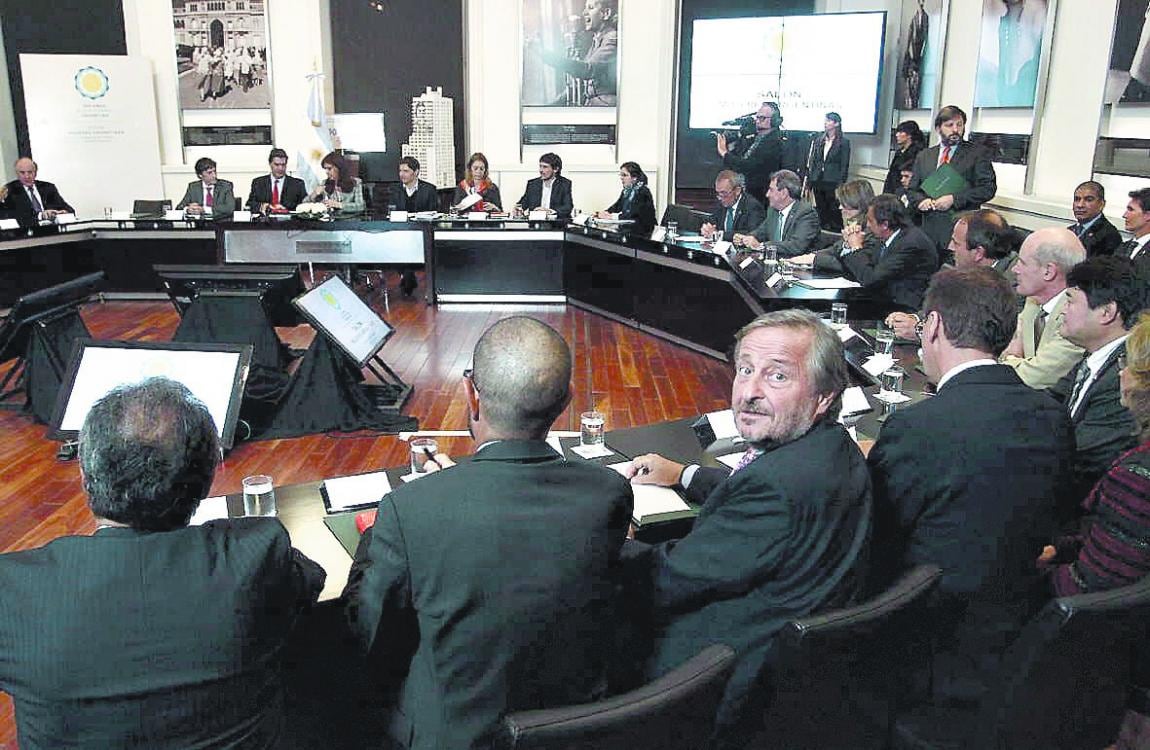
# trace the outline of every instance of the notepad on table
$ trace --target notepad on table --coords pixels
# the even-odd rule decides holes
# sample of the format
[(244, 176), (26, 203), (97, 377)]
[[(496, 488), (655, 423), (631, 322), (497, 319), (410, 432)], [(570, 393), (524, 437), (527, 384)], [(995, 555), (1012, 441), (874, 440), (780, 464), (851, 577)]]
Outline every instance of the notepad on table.
[(377, 505), (382, 497), (391, 491), (390, 481), (384, 471), (327, 479), (321, 484), (321, 493), (328, 511), (333, 513), (361, 509)]
[[(634, 507), (632, 519), (637, 526), (652, 523), (690, 517), (698, 514), (674, 489), (652, 485), (632, 484), (634, 499)], [(608, 466), (625, 476), (631, 462), (627, 461)]]

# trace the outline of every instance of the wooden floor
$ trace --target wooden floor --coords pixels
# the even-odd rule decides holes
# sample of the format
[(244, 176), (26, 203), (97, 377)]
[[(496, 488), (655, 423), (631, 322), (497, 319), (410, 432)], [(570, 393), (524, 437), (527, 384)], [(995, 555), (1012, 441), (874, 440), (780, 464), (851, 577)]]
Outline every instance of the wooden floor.
[[(606, 414), (608, 429), (639, 426), (729, 407), (731, 372), (725, 364), (600, 317), (568, 306), (452, 305), (433, 308), (393, 293), (387, 319), (398, 331), (381, 352), (384, 359), (416, 390), (405, 412), (419, 418), (421, 429), (463, 430), (467, 427), (460, 372), (470, 365), (471, 352), (480, 334), (498, 319), (515, 314), (529, 314), (555, 327), (571, 345), (575, 356), (573, 401), (554, 426), (558, 430), (578, 430), (578, 413), (594, 407)], [(0, 411), (0, 552), (37, 547), (61, 535), (90, 533), (96, 528), (82, 491), (76, 463), (56, 461), (57, 443), (44, 438), (45, 428), (20, 411)], [(211, 494), (238, 493), (242, 477), (261, 472), (272, 474), (279, 486), (403, 464), (407, 457), (407, 445), (394, 436), (352, 433), (240, 444), (225, 457)], [(167, 302), (108, 302), (88, 304), (81, 314), (94, 338), (163, 341), (170, 339), (179, 319)], [(0, 693), (0, 750), (16, 748), (14, 718), (10, 699)], [(280, 329), (281, 336), (293, 346), (307, 346), (311, 329)], [(470, 439), (452, 438), (440, 442), (447, 452), (456, 455), (471, 452)], [(382, 299), (377, 290), (368, 299), (383, 313)], [(390, 277), (393, 290), (398, 279)]]

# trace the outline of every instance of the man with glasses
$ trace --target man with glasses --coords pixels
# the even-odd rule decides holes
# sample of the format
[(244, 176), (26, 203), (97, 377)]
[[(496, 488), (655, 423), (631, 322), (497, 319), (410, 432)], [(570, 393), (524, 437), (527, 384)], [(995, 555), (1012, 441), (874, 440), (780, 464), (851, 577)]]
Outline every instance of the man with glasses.
[(874, 590), (885, 588), (903, 569), (930, 562), (942, 566), (938, 618), (939, 652), (933, 669), (936, 695), (976, 701), (984, 690), (1004, 646), (1046, 599), (1046, 584), (1034, 565), (1034, 551), (1055, 533), (1057, 500), (1065, 489), (1074, 448), (1073, 433), (1066, 411), (1042, 392), (1027, 387), (1013, 370), (995, 361), (1012, 337), (1017, 319), (1016, 297), (1008, 282), (989, 267), (974, 267), (936, 272), (927, 290), (919, 326), (923, 366), (929, 380), (937, 385), (937, 395), (890, 414), (868, 456), (875, 501), (875, 523), (871, 558), (875, 566)]
[(709, 221), (703, 224), (700, 231), (706, 237), (717, 231), (722, 231), (724, 241), (731, 241), (736, 233), (748, 234), (758, 226), (765, 218), (765, 210), (762, 204), (744, 190), (745, 180), (743, 176), (730, 170), (723, 170), (718, 173), (715, 182), (715, 193), (720, 205)]
[(755, 126), (755, 135), (743, 153), (729, 145), (723, 133), (716, 133), (716, 148), (725, 168), (745, 176), (747, 191), (763, 204), (766, 200), (766, 192), (771, 175), (782, 168), (784, 142), (781, 128), (782, 118), (777, 104), (764, 101), (753, 117)]
[(571, 401), (572, 354), (560, 334), (537, 320), (518, 316), (501, 320), (481, 335), (463, 384), (469, 428), (478, 448), (470, 461), (455, 466), (443, 453), (427, 460), (430, 475), (395, 489), (380, 502), (376, 522), (359, 543), (345, 593), (352, 630), (395, 699), (388, 703), (390, 732), (401, 746), (416, 749), (487, 747), (500, 717), (509, 712), (588, 702), (598, 697), (613, 631), (615, 570), (634, 507), (632, 489), (620, 474), (587, 461), (566, 461), (545, 442), (549, 428)]
[(1120, 403), (1119, 380), (1119, 358), (1125, 356), (1125, 341), (1129, 331), (1150, 301), (1147, 282), (1128, 259), (1114, 256), (1094, 256), (1075, 266), (1067, 277), (1066, 301), (1060, 331), (1065, 338), (1084, 349), (1085, 355), (1049, 392), (1064, 405), (1074, 425), (1077, 448), (1073, 470), (1075, 503), (1080, 501), (1120, 454), (1137, 444), (1138, 425), (1130, 411)]

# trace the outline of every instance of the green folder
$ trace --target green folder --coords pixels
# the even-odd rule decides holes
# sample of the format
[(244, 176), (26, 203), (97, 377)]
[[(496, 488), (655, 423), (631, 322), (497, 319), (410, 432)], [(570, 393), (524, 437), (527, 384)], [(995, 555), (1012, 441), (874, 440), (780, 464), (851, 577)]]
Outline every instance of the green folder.
[(939, 166), (935, 172), (922, 181), (920, 187), (922, 191), (932, 199), (947, 195), (953, 195), (969, 187), (969, 183), (948, 163)]

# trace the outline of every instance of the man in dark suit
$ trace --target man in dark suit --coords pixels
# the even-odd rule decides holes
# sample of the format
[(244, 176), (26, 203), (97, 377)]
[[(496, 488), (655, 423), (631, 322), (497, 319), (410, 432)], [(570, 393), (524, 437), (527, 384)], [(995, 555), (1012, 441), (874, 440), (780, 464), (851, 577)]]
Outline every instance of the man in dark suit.
[[(744, 748), (760, 722), (766, 698), (764, 687), (777, 633), (787, 621), (848, 603), (855, 594), (871, 522), (871, 490), (863, 456), (837, 419), (848, 378), (842, 346), (834, 332), (809, 311), (794, 309), (763, 314), (737, 333), (732, 404), (737, 428), (750, 447), (733, 472), (678, 464), (655, 454), (635, 457), (629, 470), (634, 482), (684, 487), (688, 498), (704, 505), (691, 530), (682, 540), (652, 546), (630, 541), (625, 547), (627, 600), (653, 617), (654, 637), (646, 664), (647, 678), (665, 674), (712, 643), (724, 643), (736, 650), (737, 662), (720, 705), (713, 747)], [(634, 653), (645, 653), (644, 643), (627, 644)]]
[(540, 177), (529, 180), (524, 193), (517, 205), (529, 211), (542, 208), (546, 210), (558, 220), (565, 221), (570, 219), (574, 208), (572, 193), (572, 184), (570, 180), (562, 176), (562, 161), (558, 155), (553, 153), (546, 153), (540, 157), (538, 165)]
[(60, 213), (74, 213), (74, 209), (63, 198), (53, 183), (36, 180), (38, 165), (29, 157), (21, 157), (13, 164), (19, 179), (6, 183), (1, 206), (11, 218), (16, 218), (22, 227), (33, 227), (41, 220), (52, 220)]
[(179, 384), (160, 377), (114, 390), (91, 407), (80, 435), (80, 472), (98, 528), (93, 536), (64, 536), (40, 548), (0, 556), (0, 687), (14, 698), (20, 747), (277, 748), (283, 746), (283, 692), (280, 683), (281, 654), (299, 612), (317, 600), (325, 577), (322, 569), (293, 549), (285, 529), (275, 518), (242, 518), (188, 527), (189, 518), (210, 487), (220, 457), (216, 429), (208, 409)]
[(853, 278), (875, 295), (877, 301), (884, 303), (892, 310), (918, 310), (931, 276), (938, 267), (937, 256), (933, 243), (922, 231), (912, 225), (904, 207), (894, 196), (883, 194), (873, 200), (867, 212), (867, 228), (877, 241), (877, 245), (859, 250), (853, 250), (845, 244), (839, 259), (847, 275)]
[(1150, 187), (1129, 192), (1129, 201), (1123, 216), (1126, 231), (1130, 232), (1134, 237), (1120, 245), (1115, 251), (1115, 255), (1132, 260), (1140, 273), (1146, 278), (1150, 278), (1150, 250), (1146, 247), (1150, 239)]
[(748, 234), (760, 225), (765, 218), (765, 211), (761, 203), (744, 190), (745, 180), (743, 176), (730, 170), (723, 170), (718, 173), (715, 182), (715, 194), (720, 204), (710, 219), (701, 226), (700, 231), (705, 237), (716, 231), (722, 231), (724, 240), (731, 241), (736, 233)]
[(1105, 188), (1097, 181), (1087, 181), (1080, 184), (1075, 190), (1073, 196), (1073, 213), (1077, 222), (1066, 228), (1074, 232), (1086, 250), (1088, 257), (1099, 255), (1112, 255), (1123, 241), (1118, 231), (1103, 214), (1105, 203)]
[(270, 151), (268, 159), (270, 174), (257, 177), (252, 181), (250, 191), (246, 205), (248, 210), (259, 214), (291, 212), (306, 198), (306, 188), (304, 180), (286, 175), (288, 160), (287, 152), (279, 148), (274, 148)]
[(217, 163), (208, 157), (202, 157), (195, 162), (195, 171), (199, 179), (190, 183), (187, 187), (185, 194), (175, 208), (184, 209), (188, 215), (206, 218), (229, 218), (234, 212), (236, 207), (232, 182), (217, 178)]
[(736, 246), (745, 246), (758, 251), (765, 243), (774, 246), (780, 258), (788, 258), (811, 252), (816, 249), (820, 235), (820, 228), (817, 212), (812, 206), (799, 200), (801, 193), (801, 181), (797, 174), (789, 170), (780, 170), (772, 175), (767, 193), (769, 207), (764, 220), (748, 234), (734, 234), (733, 241)]
[(1073, 468), (1074, 508), (1121, 453), (1135, 446), (1139, 429), (1132, 414), (1120, 401), (1118, 360), (1125, 357), (1125, 339), (1141, 312), (1150, 306), (1150, 292), (1145, 278), (1125, 257), (1101, 256), (1088, 259), (1074, 267), (1067, 276), (1067, 295), (1060, 331), (1065, 338), (1085, 350), (1086, 356), (1049, 391), (1069, 410), (1075, 433), (1077, 448)]
[(415, 749), (487, 747), (499, 719), (508, 712), (587, 702), (599, 696), (613, 625), (612, 598), (618, 560), (633, 508), (632, 490), (620, 474), (587, 462), (566, 461), (544, 442), (548, 429), (570, 401), (571, 353), (560, 335), (538, 320), (513, 316), (497, 322), (480, 337), (464, 382), (471, 432), (479, 448), (469, 462), (455, 466), (442, 454), (435, 459), (446, 468), (393, 491), (380, 502), (376, 523), (361, 539), (345, 592), (352, 631), (387, 685), (397, 691), (389, 723), (391, 734), (402, 746)]
[[(934, 242), (938, 250), (945, 248), (949, 240), (955, 212), (976, 209), (993, 198), (997, 189), (995, 173), (990, 152), (985, 148), (963, 140), (967, 119), (964, 110), (952, 105), (943, 107), (935, 119), (935, 127), (940, 137), (940, 143), (919, 153), (915, 161), (907, 196), (911, 207), (921, 213), (923, 229)], [(944, 194), (931, 198), (920, 186), (944, 164), (948, 164), (966, 181), (966, 187), (951, 194)]]
[(716, 133), (716, 147), (724, 168), (745, 176), (747, 191), (761, 203), (767, 199), (766, 194), (772, 175), (783, 167), (784, 143), (781, 129), (782, 119), (777, 103), (764, 101), (754, 116), (755, 136), (744, 150), (738, 150), (729, 144), (724, 134)]
[[(419, 179), (421, 165), (415, 157), (408, 156), (400, 159), (398, 168), (399, 184), (392, 187), (390, 204), (398, 210), (412, 214), (420, 212), (437, 211), (439, 207), (438, 194), (434, 185)], [(401, 289), (404, 297), (410, 297), (417, 286), (417, 278), (414, 270), (406, 269), (402, 272)]]
[(937, 395), (889, 415), (868, 457), (874, 483), (875, 529), (871, 554), (876, 570), (873, 588), (885, 588), (905, 567), (934, 562), (942, 567), (937, 629), (940, 636), (934, 670), (936, 697), (978, 700), (1004, 649), (1046, 598), (1045, 582), (1034, 565), (1035, 551), (1045, 545), (1044, 534), (1054, 533), (1057, 499), (1064, 488), (1073, 451), (1073, 433), (1064, 409), (1047, 396), (1026, 386), (1012, 369), (995, 362), (1016, 329), (1017, 303), (1010, 284), (990, 268), (974, 267), (938, 271), (925, 296), (921, 329), (922, 360), (929, 380), (938, 384)]

